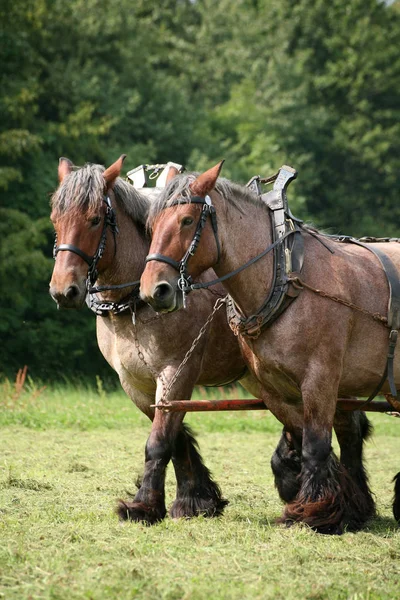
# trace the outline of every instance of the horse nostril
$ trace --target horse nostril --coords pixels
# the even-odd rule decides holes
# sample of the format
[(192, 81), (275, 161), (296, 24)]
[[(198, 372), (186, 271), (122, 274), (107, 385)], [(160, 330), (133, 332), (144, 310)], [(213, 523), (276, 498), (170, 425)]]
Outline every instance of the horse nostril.
[(79, 294), (79, 287), (76, 285), (70, 285), (72, 286), (68, 287), (64, 294), (66, 299), (71, 300), (72, 300), (78, 296)]
[(168, 283), (167, 282), (163, 282), (163, 283), (158, 284), (155, 289), (153, 295), (154, 299), (159, 300), (161, 301), (166, 299), (173, 294), (173, 290), (172, 286)]

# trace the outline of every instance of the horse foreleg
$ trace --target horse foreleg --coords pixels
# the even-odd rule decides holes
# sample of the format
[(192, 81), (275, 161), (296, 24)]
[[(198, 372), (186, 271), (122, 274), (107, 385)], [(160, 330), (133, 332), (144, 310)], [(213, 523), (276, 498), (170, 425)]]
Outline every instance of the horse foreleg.
[(201, 515), (211, 517), (221, 515), (228, 501), (222, 497), (221, 491), (218, 485), (212, 478), (209, 470), (204, 464), (198, 449), (198, 445), (189, 427), (183, 424), (176, 439), (172, 456), (177, 482), (177, 496), (170, 510), (170, 514), (173, 518), (190, 517)]
[(166, 515), (165, 498), (165, 477), (167, 465), (171, 457), (172, 449), (170, 444), (166, 443), (160, 433), (164, 429), (160, 423), (163, 419), (163, 415), (158, 411), (156, 411), (153, 422), (151, 432), (146, 444), (145, 453), (145, 465), (144, 472), (140, 487), (133, 500), (129, 501), (120, 500), (117, 511), (121, 519), (152, 524), (156, 523), (164, 519)]
[[(184, 413), (178, 413), (168, 414), (155, 409), (151, 432), (146, 444), (145, 453), (145, 466), (142, 481), (139, 489), (132, 501), (120, 500), (117, 511), (121, 519), (153, 524), (164, 519), (166, 515), (165, 496), (165, 485), (166, 469), (171, 457), (176, 437), (181, 427)], [(160, 379), (157, 383), (156, 399), (159, 400), (164, 388), (163, 384)]]

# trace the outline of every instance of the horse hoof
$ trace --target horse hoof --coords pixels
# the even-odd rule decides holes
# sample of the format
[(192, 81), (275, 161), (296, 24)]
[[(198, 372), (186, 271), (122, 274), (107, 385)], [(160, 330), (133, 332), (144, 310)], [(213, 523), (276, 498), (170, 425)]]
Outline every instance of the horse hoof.
[(120, 499), (116, 508), (116, 512), (121, 520), (126, 521), (132, 521), (152, 525), (162, 521), (166, 515), (166, 510), (165, 506), (151, 506), (143, 502), (132, 502), (121, 500)]
[(208, 517), (217, 517), (222, 515), (225, 507), (230, 502), (223, 498), (204, 498), (194, 495), (195, 496), (181, 497), (176, 498), (169, 512), (171, 517), (175, 519), (182, 518), (189, 518), (201, 516)]
[[(324, 525), (313, 525), (309, 523), (306, 523), (314, 532), (325, 535), (342, 535), (344, 532), (344, 528), (343, 523), (339, 523), (334, 525), (330, 524)], [(305, 521), (299, 520), (295, 520), (292, 518), (288, 518), (284, 515), (280, 518), (276, 519), (276, 523), (283, 525), (287, 528), (291, 528), (297, 524), (305, 523)]]

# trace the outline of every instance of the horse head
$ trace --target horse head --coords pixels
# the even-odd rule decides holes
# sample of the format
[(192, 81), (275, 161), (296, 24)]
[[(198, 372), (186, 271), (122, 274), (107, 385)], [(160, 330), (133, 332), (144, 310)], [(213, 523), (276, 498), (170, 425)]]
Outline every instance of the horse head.
[(215, 211), (210, 195), (216, 195), (215, 187), (223, 162), (222, 161), (201, 175), (186, 175), (173, 178), (158, 199), (152, 204), (148, 224), (152, 232), (152, 240), (146, 266), (141, 279), (141, 298), (159, 312), (171, 312), (183, 306), (184, 288), (190, 280), (214, 265), (218, 262), (220, 250)]
[(69, 159), (60, 158), (58, 169), (59, 185), (51, 200), (52, 208), (51, 219), (55, 228), (56, 239), (54, 250), (55, 263), (50, 284), (50, 294), (60, 308), (80, 308), (85, 302), (88, 284), (93, 285), (99, 270), (105, 270), (111, 263), (115, 254), (117, 226), (113, 204), (113, 187), (120, 173), (126, 155), (122, 155), (118, 160), (105, 170), (98, 165), (87, 165), (77, 170)]

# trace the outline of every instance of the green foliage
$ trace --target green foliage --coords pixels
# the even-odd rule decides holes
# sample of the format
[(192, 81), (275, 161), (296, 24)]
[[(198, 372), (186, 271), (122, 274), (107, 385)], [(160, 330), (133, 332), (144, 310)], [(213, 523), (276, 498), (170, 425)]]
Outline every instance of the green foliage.
[(86, 312), (72, 314), (57, 312), (46, 291), (51, 274), (52, 231), (48, 221), (48, 198), (56, 186), (57, 159), (63, 154), (79, 165), (87, 161), (109, 164), (125, 151), (129, 167), (146, 162), (175, 160), (195, 169), (205, 168), (225, 156), (225, 174), (244, 183), (255, 173), (269, 174), (283, 163), (294, 164), (301, 174), (291, 192), (292, 210), (322, 226), (357, 235), (400, 235), (400, 208), (397, 198), (400, 164), (400, 58), (399, 54), (400, 18), (399, 5), (369, 0), (312, 0), (220, 0), (177, 0), (147, 1), (53, 0), (3, 0), (0, 7), (0, 272), (2, 301), (0, 360), (3, 372), (11, 373), (27, 363), (31, 373), (45, 378), (77, 373), (95, 374), (107, 369), (96, 347), (93, 317)]
[(400, 209), (397, 197), (400, 163), (400, 59), (397, 51), (400, 33), (399, 14), (375, 0), (354, 0), (350, 3), (337, 0), (330, 2), (308, 0), (271, 2), (259, 2), (259, 20), (255, 26), (259, 43), (247, 76), (232, 88), (230, 99), (216, 110), (214, 123), (216, 134), (225, 148), (232, 174), (241, 178), (252, 168), (263, 173), (285, 162), (295, 165), (300, 171), (294, 206), (301, 216), (311, 218), (321, 225), (355, 235), (398, 235), (400, 228)]

